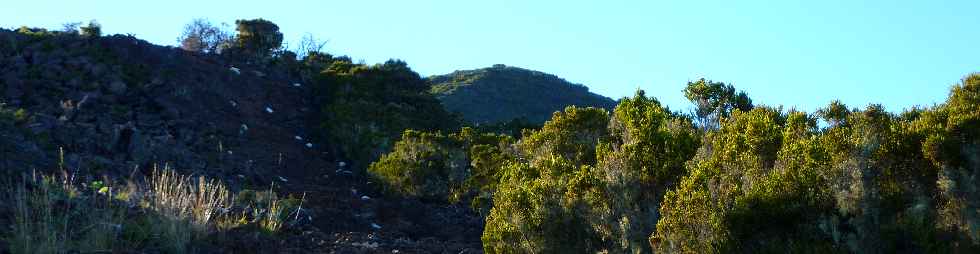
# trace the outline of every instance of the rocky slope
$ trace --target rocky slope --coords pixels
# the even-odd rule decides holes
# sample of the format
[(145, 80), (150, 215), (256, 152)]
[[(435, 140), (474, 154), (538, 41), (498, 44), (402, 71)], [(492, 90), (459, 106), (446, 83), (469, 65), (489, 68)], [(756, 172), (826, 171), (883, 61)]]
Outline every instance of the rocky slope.
[(432, 76), (428, 78), (433, 91), (449, 111), (460, 113), (466, 121), (479, 124), (504, 122), (517, 118), (525, 118), (531, 122), (540, 124), (549, 119), (555, 111), (560, 111), (571, 105), (583, 107), (598, 107), (610, 110), (615, 107), (616, 102), (609, 98), (589, 92), (588, 88), (582, 85), (572, 83), (550, 74), (510, 66), (496, 65), (488, 68), (458, 71), (449, 74)]
[(167, 164), (187, 174), (204, 175), (220, 179), (237, 188), (259, 188), (273, 184), (282, 187), (283, 192), (308, 196), (313, 224), (289, 229), (283, 239), (269, 243), (243, 242), (243, 246), (216, 247), (215, 253), (234, 250), (254, 251), (273, 250), (281, 252), (390, 252), (395, 249), (405, 252), (479, 252), (481, 221), (464, 208), (422, 205), (413, 201), (381, 197), (371, 190), (363, 173), (346, 167), (335, 155), (335, 145), (315, 140), (314, 129), (319, 121), (310, 78), (299, 75), (284, 66), (272, 64), (255, 64), (188, 52), (175, 48), (154, 45), (130, 36), (117, 35), (97, 38), (52, 34), (35, 30), (12, 31), (0, 29), (0, 103), (6, 104), (3, 108), (24, 112), (13, 128), (0, 128), (0, 172), (13, 175), (35, 169), (41, 170), (68, 169), (80, 175), (119, 177), (135, 172), (150, 172), (155, 165)]

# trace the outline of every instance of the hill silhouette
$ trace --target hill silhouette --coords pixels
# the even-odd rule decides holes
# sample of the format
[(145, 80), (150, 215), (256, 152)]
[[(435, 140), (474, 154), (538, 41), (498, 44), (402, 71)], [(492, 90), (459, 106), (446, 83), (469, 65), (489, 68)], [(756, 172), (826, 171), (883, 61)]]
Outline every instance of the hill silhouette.
[(551, 118), (554, 112), (563, 110), (566, 106), (595, 107), (611, 110), (616, 104), (615, 100), (590, 92), (586, 86), (569, 82), (554, 75), (526, 69), (498, 64), (492, 67), (473, 70), (463, 70), (443, 75), (429, 76), (428, 81), (432, 86), (431, 90), (449, 111), (458, 113), (468, 122), (478, 124), (498, 123), (520, 118), (524, 118), (533, 123), (540, 124)]

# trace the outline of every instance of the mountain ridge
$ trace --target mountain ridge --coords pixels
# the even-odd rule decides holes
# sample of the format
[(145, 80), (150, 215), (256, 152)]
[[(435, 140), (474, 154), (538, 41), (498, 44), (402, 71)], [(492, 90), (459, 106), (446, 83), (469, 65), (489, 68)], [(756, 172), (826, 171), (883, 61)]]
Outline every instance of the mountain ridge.
[(539, 124), (549, 119), (553, 113), (569, 106), (605, 108), (610, 111), (617, 104), (613, 99), (590, 92), (588, 86), (570, 82), (553, 74), (517, 67), (497, 64), (491, 67), (469, 70), (458, 70), (448, 74), (428, 76), (427, 80), (432, 87), (430, 91), (441, 101), (448, 111), (459, 113), (464, 120), (476, 124), (487, 124), (498, 123), (521, 118)]

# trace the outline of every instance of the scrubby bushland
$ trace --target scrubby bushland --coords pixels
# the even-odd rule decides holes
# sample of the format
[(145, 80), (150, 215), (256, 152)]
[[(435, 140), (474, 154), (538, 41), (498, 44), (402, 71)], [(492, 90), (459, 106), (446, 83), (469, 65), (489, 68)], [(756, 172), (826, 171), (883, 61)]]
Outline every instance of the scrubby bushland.
[[(569, 108), (556, 114), (538, 130), (526, 131), (517, 144), (513, 155), (498, 165), (492, 204), (483, 236), (484, 250), (489, 253), (559, 253), (566, 252), (761, 253), (780, 252), (843, 253), (939, 253), (976, 252), (980, 246), (978, 220), (978, 148), (980, 144), (980, 74), (972, 74), (954, 86), (946, 103), (929, 108), (914, 108), (895, 115), (876, 105), (854, 110), (836, 101), (813, 114), (767, 106), (755, 107), (730, 87), (705, 81), (701, 86), (718, 90), (722, 96), (689, 96), (705, 105), (697, 129), (691, 117), (675, 113), (642, 94), (622, 100), (611, 115), (600, 109)], [(402, 167), (406, 175), (424, 171), (424, 160), (400, 155), (401, 161), (386, 160), (389, 165), (413, 165), (419, 168)], [(441, 145), (429, 145), (425, 151), (430, 154), (448, 154)], [(709, 126), (717, 118), (717, 127)]]
[[(437, 190), (441, 194), (453, 186), (452, 181), (442, 181), (462, 172), (478, 172), (474, 176), (487, 175), (479, 181), (466, 181), (482, 189), (493, 191), (492, 204), (483, 237), (485, 251), (490, 253), (535, 252), (628, 251), (649, 249), (646, 238), (653, 229), (657, 216), (657, 202), (665, 189), (683, 173), (683, 163), (693, 155), (698, 143), (697, 132), (686, 117), (672, 112), (641, 92), (632, 98), (624, 99), (611, 116), (603, 109), (570, 107), (556, 114), (538, 130), (528, 130), (512, 152), (501, 145), (493, 146), (499, 139), (489, 139), (491, 146), (471, 145), (477, 142), (468, 141), (468, 128), (460, 134), (447, 135), (413, 132), (407, 132), (392, 153), (386, 155), (371, 167), (372, 173), (379, 172), (388, 188), (403, 189), (416, 194), (420, 189)], [(462, 147), (471, 147), (468, 155)]]
[[(555, 113), (554, 120), (548, 122), (540, 130), (527, 132), (520, 144), (512, 144), (512, 137), (495, 134), (480, 134), (466, 127), (460, 133), (448, 134), (407, 131), (395, 146), (394, 151), (385, 155), (368, 170), (389, 190), (404, 195), (437, 200), (471, 199), (473, 205), (485, 214), (489, 204), (493, 207), (488, 216), (487, 228), (484, 234), (485, 250), (492, 252), (522, 251), (531, 252), (576, 251), (596, 248), (603, 241), (592, 229), (588, 220), (589, 210), (585, 210), (601, 199), (597, 192), (587, 197), (579, 196), (580, 191), (601, 191), (593, 186), (599, 179), (589, 175), (595, 163), (595, 151), (600, 139), (607, 136), (608, 113), (604, 109), (568, 107), (565, 111)], [(565, 191), (566, 186), (581, 186), (573, 191)]]
[(571, 252), (592, 251), (629, 252), (649, 250), (646, 237), (654, 229), (660, 195), (684, 173), (683, 163), (692, 157), (698, 145), (698, 134), (687, 117), (670, 111), (640, 91), (635, 97), (622, 99), (611, 116), (600, 109), (569, 109), (554, 116), (540, 131), (529, 132), (520, 142), (522, 160), (510, 163), (494, 197), (494, 207), (488, 219), (484, 237), (484, 250), (491, 253), (528, 252)]
[(675, 190), (665, 195), (661, 210), (663, 215), (650, 239), (654, 248), (663, 252), (828, 252), (884, 253), (907, 252), (945, 253), (977, 251), (976, 210), (976, 146), (980, 137), (980, 95), (980, 76), (973, 74), (953, 88), (947, 103), (928, 109), (913, 109), (896, 116), (875, 105), (862, 110), (850, 110), (836, 101), (819, 113), (830, 125), (819, 129), (815, 116), (797, 112), (784, 113), (770, 108), (758, 108), (748, 112), (737, 111), (722, 121), (720, 131), (708, 133), (698, 156), (688, 164), (689, 173)]
[(428, 87), (419, 75), (410, 69), (405, 62), (394, 60), (371, 66), (353, 63), (347, 58), (332, 58), (328, 55), (313, 54), (307, 57), (308, 62), (327, 66), (317, 77), (318, 96), (322, 102), (321, 115), (322, 123), (320, 127), (324, 136), (332, 143), (340, 146), (341, 152), (362, 167), (379, 158), (382, 153), (390, 151), (403, 131), (409, 129), (429, 131), (448, 130), (459, 128), (458, 120), (443, 109), (442, 105), (428, 92)]

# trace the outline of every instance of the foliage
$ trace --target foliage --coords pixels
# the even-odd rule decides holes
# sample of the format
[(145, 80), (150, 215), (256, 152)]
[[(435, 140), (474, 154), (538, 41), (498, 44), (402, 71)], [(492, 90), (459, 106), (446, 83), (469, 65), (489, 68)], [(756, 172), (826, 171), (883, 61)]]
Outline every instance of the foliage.
[(489, 253), (538, 252), (552, 253), (593, 251), (641, 252), (649, 248), (645, 240), (656, 220), (657, 198), (671, 182), (682, 174), (683, 164), (692, 154), (698, 143), (695, 130), (688, 119), (663, 108), (656, 100), (646, 97), (641, 90), (632, 98), (624, 99), (617, 107), (611, 119), (603, 109), (570, 107), (562, 112), (557, 112), (540, 130), (527, 132), (519, 143), (520, 159), (508, 164), (494, 196), (494, 203), (484, 233), (484, 250)]
[(913, 125), (924, 134), (922, 151), (927, 159), (938, 168), (938, 191), (941, 197), (938, 201), (939, 211), (939, 223), (942, 228), (959, 233), (959, 240), (968, 240), (974, 245), (980, 245), (980, 193), (978, 189), (980, 176), (980, 74), (974, 73), (964, 78), (960, 84), (954, 86), (946, 103), (934, 109), (923, 112)]
[(661, 252), (728, 252), (734, 249), (737, 242), (733, 240), (733, 235), (739, 234), (728, 227), (730, 214), (736, 207), (736, 199), (741, 197), (758, 182), (766, 182), (781, 142), (781, 116), (777, 111), (767, 108), (758, 108), (748, 112), (735, 111), (730, 118), (723, 119), (719, 131), (707, 133), (704, 145), (699, 149), (698, 154), (688, 165), (689, 174), (683, 178), (676, 189), (666, 193), (660, 210), (662, 215), (657, 225), (656, 233), (650, 240), (654, 248)]
[(494, 195), (494, 205), (486, 221), (486, 226), (482, 237), (484, 252), (489, 253), (577, 253), (590, 252), (601, 249), (603, 242), (590, 226), (589, 209), (594, 206), (590, 201), (600, 200), (601, 196), (595, 192), (597, 181), (590, 166), (578, 166), (564, 158), (556, 156), (543, 158), (535, 165), (524, 163), (509, 164), (500, 186)]
[(550, 156), (564, 158), (577, 165), (594, 165), (596, 160), (595, 149), (600, 142), (609, 135), (608, 129), (609, 115), (604, 109), (594, 108), (579, 108), (571, 106), (562, 111), (555, 112), (551, 120), (545, 123), (541, 129), (530, 133), (525, 133), (518, 145), (524, 158), (533, 165), (545, 160), (551, 160)]
[(524, 130), (537, 130), (541, 128), (541, 124), (532, 123), (531, 121), (524, 117), (520, 117), (505, 122), (501, 122), (490, 124), (484, 124), (473, 127), (482, 132), (496, 133), (510, 136), (519, 139), (523, 137)]
[(41, 28), (34, 28), (23, 26), (16, 30), (17, 33), (29, 36), (36, 37), (41, 37), (53, 35), (53, 33), (48, 31), (47, 29)]
[(731, 85), (727, 85), (721, 82), (715, 82), (702, 78), (693, 82), (689, 82), (683, 91), (686, 98), (696, 105), (695, 115), (697, 118), (699, 126), (703, 128), (717, 128), (721, 118), (727, 117), (733, 110), (738, 109), (744, 111), (748, 111), (753, 107), (751, 99), (743, 92), (735, 93), (735, 88)]
[(835, 101), (817, 114), (830, 124), (824, 129), (817, 128), (816, 117), (799, 112), (782, 113), (768, 108), (757, 108), (745, 113), (734, 111), (729, 118), (723, 119), (719, 130), (708, 132), (697, 156), (688, 163), (689, 175), (685, 176), (678, 187), (665, 195), (656, 232), (650, 238), (651, 245), (660, 252), (782, 252), (788, 250), (815, 252), (916, 252), (939, 253), (976, 251), (977, 246), (977, 196), (975, 177), (977, 170), (976, 148), (980, 139), (978, 77), (972, 74), (953, 89), (946, 103), (931, 109), (913, 109), (899, 115), (890, 114), (877, 104), (862, 110), (848, 110), (846, 106)]
[(279, 27), (272, 22), (262, 19), (252, 19), (250, 20), (236, 20), (236, 28), (237, 34), (234, 39), (235, 47), (247, 56), (262, 58), (270, 56), (273, 51), (281, 47), (283, 39), (283, 34), (279, 31)]
[(685, 173), (684, 163), (693, 157), (699, 143), (699, 137), (689, 118), (670, 111), (655, 99), (647, 97), (641, 89), (634, 97), (621, 100), (614, 112), (609, 124), (611, 138), (599, 146), (597, 169), (603, 184), (608, 209), (600, 210), (592, 220), (602, 236), (611, 242), (610, 249), (619, 252), (650, 252), (647, 237), (654, 229), (658, 216), (659, 201), (664, 192)]
[(80, 35), (81, 35), (85, 37), (100, 37), (102, 34), (102, 28), (100, 24), (96, 21), (95, 20), (91, 20), (86, 26), (82, 26), (78, 29), (80, 29)]
[(75, 35), (79, 34), (82, 22), (67, 22), (69, 23), (63, 23), (61, 32), (63, 32), (69, 34)]
[(501, 162), (509, 160), (508, 151), (513, 141), (509, 136), (475, 133), (471, 128), (463, 128), (460, 132), (447, 135), (438, 132), (430, 133), (407, 130), (395, 145), (393, 151), (383, 156), (368, 168), (368, 172), (381, 183), (389, 191), (400, 195), (434, 201), (459, 201), (464, 198), (482, 194), (487, 195), (493, 190)]
[(493, 207), (487, 218), (487, 224), (483, 234), (484, 250), (488, 253), (511, 253), (515, 252), (546, 253), (579, 252), (586, 250), (599, 250), (604, 243), (599, 235), (595, 233), (589, 220), (592, 207), (601, 206), (601, 190), (594, 166), (596, 145), (608, 135), (607, 126), (610, 117), (604, 109), (567, 107), (564, 111), (555, 113), (551, 121), (546, 122), (540, 130), (528, 131), (518, 145), (518, 158), (503, 164), (497, 190), (493, 196)]

